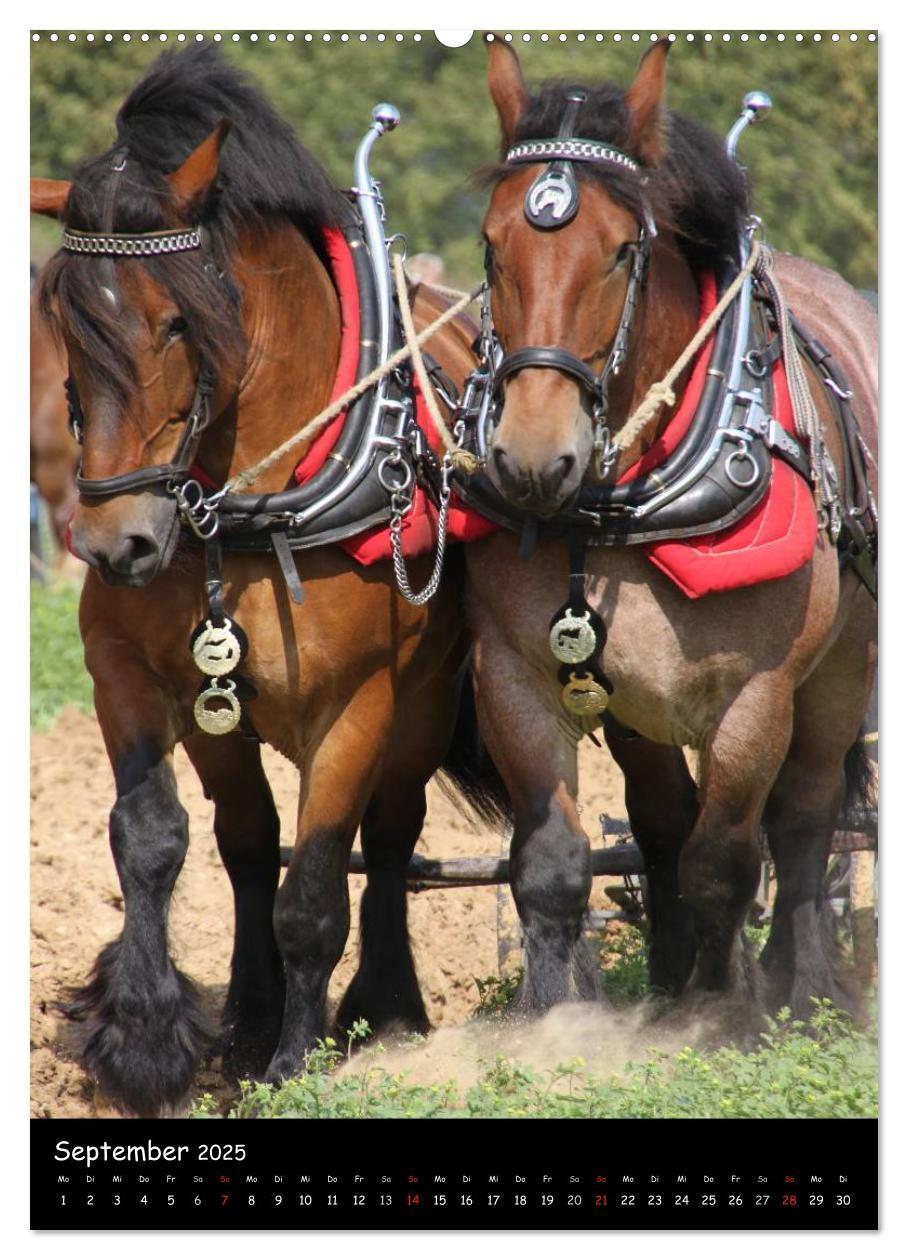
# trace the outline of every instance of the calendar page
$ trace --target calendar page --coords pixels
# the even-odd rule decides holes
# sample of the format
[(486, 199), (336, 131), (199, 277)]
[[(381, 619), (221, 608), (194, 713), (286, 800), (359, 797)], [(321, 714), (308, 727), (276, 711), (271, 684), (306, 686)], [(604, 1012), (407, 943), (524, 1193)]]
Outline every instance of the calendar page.
[(33, 1230), (266, 1229), (874, 1230), (877, 1226), (877, 33), (867, 30), (343, 29), (37, 29), (31, 32), (31, 1222)]

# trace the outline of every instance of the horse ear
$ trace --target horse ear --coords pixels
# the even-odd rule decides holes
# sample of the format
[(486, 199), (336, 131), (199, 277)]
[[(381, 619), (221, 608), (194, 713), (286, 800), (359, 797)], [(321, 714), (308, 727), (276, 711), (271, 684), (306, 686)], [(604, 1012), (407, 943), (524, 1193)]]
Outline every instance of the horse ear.
[(495, 34), (488, 43), (488, 68), (487, 79), (489, 91), (498, 113), (501, 127), (503, 147), (508, 147), (515, 132), (517, 125), (527, 106), (529, 99), (518, 58), (512, 47)]
[(665, 81), (665, 62), (672, 43), (663, 37), (647, 51), (642, 59), (636, 77), (624, 97), (630, 117), (630, 127), (627, 146), (631, 153), (639, 157), (644, 165), (655, 166), (665, 154), (663, 97)]
[(55, 218), (59, 218), (71, 187), (71, 181), (60, 181), (38, 178), (31, 178), (30, 185), (30, 208), (32, 212)]
[(166, 177), (175, 198), (182, 206), (187, 208), (201, 199), (206, 195), (217, 175), (220, 152), (232, 125), (229, 119), (223, 118), (213, 130), (185, 160), (179, 168)]

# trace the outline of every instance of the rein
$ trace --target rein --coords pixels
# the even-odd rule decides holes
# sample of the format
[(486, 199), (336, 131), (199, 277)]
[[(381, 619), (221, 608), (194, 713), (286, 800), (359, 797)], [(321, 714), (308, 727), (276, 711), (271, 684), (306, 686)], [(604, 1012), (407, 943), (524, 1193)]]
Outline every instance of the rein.
[(707, 318), (701, 325), (662, 379), (650, 386), (643, 400), (621, 428), (613, 437), (613, 443), (618, 450), (626, 450), (634, 444), (662, 405), (671, 406), (675, 403), (674, 383), (705, 343), (739, 293), (748, 275), (753, 271), (762, 255), (770, 251), (754, 238), (747, 260)]
[[(390, 375), (402, 364), (412, 358), (415, 364), (423, 364), (420, 349), (447, 324), (481, 296), (485, 285), (480, 283), (471, 293), (460, 296), (459, 300), (418, 333), (408, 336), (406, 343), (381, 363), (368, 375), (353, 385), (336, 400), (309, 420), (299, 429), (255, 464), (236, 473), (226, 484), (222, 493), (228, 493), (247, 489), (262, 475), (293, 450), (316, 437), (329, 423), (353, 402)], [(456, 449), (456, 445), (434, 402), (434, 390), (426, 377), (427, 388), (423, 390), (427, 400), (432, 396), (429, 411), (440, 437), (448, 449)], [(402, 318), (405, 309), (413, 327), (405, 283), (397, 288)], [(463, 451), (463, 466), (470, 470), (479, 464), (469, 452)]]
[[(396, 126), (398, 113), (392, 106), (380, 105), (373, 110), (371, 126), (356, 152), (354, 193), (362, 221), (344, 230), (356, 272), (362, 327), (358, 381), (258, 462), (235, 473), (222, 488), (210, 492), (190, 474), (201, 436), (210, 423), (214, 376), (203, 362), (176, 451), (170, 462), (102, 478), (77, 477), (78, 492), (86, 498), (100, 498), (160, 484), (175, 498), (181, 519), (204, 544), (213, 571), (219, 569), (220, 542), (235, 549), (273, 549), (295, 602), (301, 602), (303, 595), (292, 553), (293, 548), (338, 540), (382, 521), (389, 522), (392, 558), (400, 592), (410, 603), (423, 604), (436, 592), (442, 572), (452, 469), (468, 474), (480, 467), (475, 454), (459, 448), (465, 426), (462, 419), (452, 436), (435, 401), (438, 389), (457, 415), (458, 404), (428, 372), (420, 348), (478, 297), (485, 286), (463, 295), (418, 334), (414, 325), (401, 257), (394, 258), (398, 310), (393, 307), (391, 268), (379, 187), (369, 173), (368, 154), (377, 137)], [(67, 252), (105, 257), (141, 258), (205, 248), (203, 227), (132, 234), (65, 230), (63, 247)], [(290, 452), (317, 437), (335, 417), (346, 412), (349, 418), (325, 471), (298, 488), (264, 494), (242, 493)], [(418, 483), (439, 503), (435, 565), (425, 590), (415, 593), (409, 585), (401, 544), (403, 521), (412, 508)], [(445, 452), (441, 462), (435, 458), (417, 424), (409, 374), (402, 370), (408, 360), (420, 384), (425, 406)], [(85, 422), (74, 381), (67, 382), (72, 432), (81, 441)]]

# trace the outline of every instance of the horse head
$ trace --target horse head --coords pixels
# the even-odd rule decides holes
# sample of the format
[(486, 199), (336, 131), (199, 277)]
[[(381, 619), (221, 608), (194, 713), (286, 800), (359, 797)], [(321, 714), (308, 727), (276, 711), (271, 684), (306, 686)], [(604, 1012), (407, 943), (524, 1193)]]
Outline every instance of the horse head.
[[(230, 128), (226, 119), (217, 125), (175, 170), (159, 178), (120, 144), (103, 158), (83, 166), (73, 182), (32, 179), (31, 210), (58, 218), (64, 229), (64, 248), (50, 266), (42, 290), (43, 303), (68, 355), (70, 403), (80, 413), (77, 433), (82, 442), (81, 493), (70, 527), (71, 549), (111, 583), (142, 586), (169, 563), (178, 537), (177, 499), (169, 491), (167, 476), (149, 473), (173, 467), (177, 452), (186, 447), (186, 432), (205, 368), (200, 343), (212, 338), (193, 335), (200, 322), (227, 316), (225, 297), (200, 247), (197, 224), (217, 178), (220, 150)], [(221, 354), (215, 397), (204, 400), (209, 411), (217, 411), (236, 384)]]
[[(516, 53), (497, 38), (489, 44), (488, 86), (500, 120), (504, 163), (495, 169), (496, 180), (483, 226), (488, 252), (492, 316), (506, 358), (499, 373), (500, 411), (490, 445), (489, 476), (501, 493), (517, 506), (543, 515), (555, 512), (576, 493), (594, 457), (594, 440), (604, 398), (598, 387), (621, 325), (642, 232), (651, 221), (645, 193), (646, 175), (664, 156), (662, 93), (668, 41), (659, 41), (645, 55), (630, 89), (548, 89), (533, 99), (526, 89)], [(594, 177), (607, 165), (609, 180)], [(573, 152), (578, 159), (557, 160)]]

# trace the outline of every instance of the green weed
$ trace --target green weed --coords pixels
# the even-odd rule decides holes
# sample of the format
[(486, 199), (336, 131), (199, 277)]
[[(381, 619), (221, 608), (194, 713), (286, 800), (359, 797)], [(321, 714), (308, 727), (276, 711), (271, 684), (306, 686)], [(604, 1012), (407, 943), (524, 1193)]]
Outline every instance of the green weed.
[[(874, 1117), (877, 1113), (877, 1059), (875, 1031), (858, 1029), (827, 1001), (819, 1002), (809, 1025), (793, 1020), (784, 1012), (768, 1025), (758, 1048), (748, 1053), (729, 1047), (706, 1052), (687, 1047), (673, 1055), (653, 1049), (642, 1062), (628, 1063), (622, 1071), (605, 1078), (589, 1073), (583, 1060), (576, 1057), (546, 1071), (504, 1056), (481, 1064), (477, 1080), (464, 1090), (448, 1079), (417, 1085), (403, 1072), (389, 1072), (381, 1066), (382, 1046), (365, 1051), (362, 1071), (336, 1076), (336, 1068), (351, 1055), (354, 1044), (367, 1034), (362, 1025), (352, 1032), (346, 1050), (327, 1038), (311, 1053), (304, 1074), (278, 1087), (243, 1082), (236, 1102), (229, 1109), (227, 1118), (497, 1117), (502, 1118), (776, 1118)], [(210, 1119), (220, 1113), (214, 1098), (205, 1094), (192, 1109), (193, 1117)]]
[(91, 711), (93, 706), (91, 681), (84, 667), (83, 652), (78, 626), (79, 589), (71, 584), (60, 582), (44, 586), (32, 581), (30, 594), (30, 725), (36, 729), (46, 729), (65, 705), (72, 704), (85, 711)]

